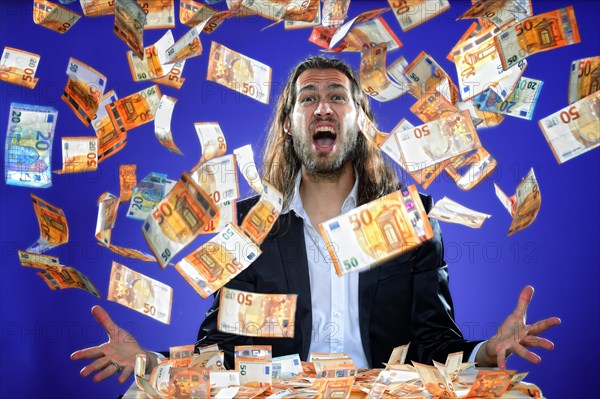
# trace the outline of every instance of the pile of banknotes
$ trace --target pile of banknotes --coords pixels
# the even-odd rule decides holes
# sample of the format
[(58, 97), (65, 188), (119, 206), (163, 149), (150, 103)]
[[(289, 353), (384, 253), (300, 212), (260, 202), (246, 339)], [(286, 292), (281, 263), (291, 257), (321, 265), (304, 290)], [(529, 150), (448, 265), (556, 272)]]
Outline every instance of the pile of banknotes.
[(280, 398), (407, 398), (411, 399), (433, 397), (453, 399), (473, 397), (485, 398), (506, 397), (515, 398), (542, 397), (542, 393), (538, 386), (523, 381), (528, 372), (518, 373), (514, 370), (476, 370), (475, 363), (463, 362), (463, 352), (451, 353), (444, 364), (433, 361), (433, 366), (418, 363), (404, 364), (409, 344), (395, 348), (384, 369), (357, 369), (351, 358), (345, 354), (311, 353), (307, 362), (301, 361), (298, 353), (274, 358), (269, 345), (235, 346), (235, 368), (229, 371), (223, 367), (224, 355), (216, 344), (198, 348), (200, 353), (194, 353), (194, 345), (171, 347), (169, 358), (162, 359), (149, 375), (145, 374), (147, 360), (145, 355), (137, 355), (135, 367), (135, 381), (140, 390), (154, 398)]

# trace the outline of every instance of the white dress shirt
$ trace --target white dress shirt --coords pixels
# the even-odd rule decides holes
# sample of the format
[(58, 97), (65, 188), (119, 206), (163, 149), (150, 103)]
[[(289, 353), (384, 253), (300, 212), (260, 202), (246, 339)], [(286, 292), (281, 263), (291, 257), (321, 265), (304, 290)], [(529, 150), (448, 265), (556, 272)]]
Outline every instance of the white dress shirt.
[[(323, 238), (316, 228), (312, 224), (304, 208), (300, 194), (301, 170), (296, 177), (294, 194), (289, 206), (281, 213), (286, 213), (293, 209), (297, 216), (303, 219), (305, 241), (310, 283), (312, 315), (312, 326), (310, 352), (341, 353), (346, 353), (352, 358), (357, 368), (369, 367), (363, 347), (361, 337), (358, 311), (359, 307), (359, 273), (347, 273), (340, 278), (336, 273)], [(358, 177), (356, 177), (352, 190), (343, 203), (340, 214), (348, 212), (357, 206)], [(478, 350), (485, 341), (477, 345), (472, 352), (467, 361), (473, 362)]]
[[(297, 172), (294, 195), (288, 208), (284, 213), (293, 210), (297, 216), (303, 219), (305, 242), (309, 273), (312, 310), (312, 330), (310, 348), (310, 352), (341, 353), (346, 353), (352, 358), (357, 368), (369, 366), (364, 351), (361, 338), (358, 313), (359, 303), (358, 297), (359, 277), (358, 273), (351, 273), (345, 274), (341, 277), (337, 276), (323, 238), (318, 231), (312, 224), (304, 208), (300, 194), (301, 172)], [(351, 192), (342, 205), (341, 213), (345, 213), (355, 208), (357, 204), (358, 178), (356, 178)]]

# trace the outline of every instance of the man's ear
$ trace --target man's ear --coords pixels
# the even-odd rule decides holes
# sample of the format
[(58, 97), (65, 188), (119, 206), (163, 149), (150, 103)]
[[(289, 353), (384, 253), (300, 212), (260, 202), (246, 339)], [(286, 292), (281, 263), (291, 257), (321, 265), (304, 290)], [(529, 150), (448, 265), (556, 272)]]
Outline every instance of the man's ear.
[(291, 123), (289, 118), (290, 117), (286, 118), (283, 125), (283, 129), (285, 133), (291, 136), (291, 129), (290, 131)]

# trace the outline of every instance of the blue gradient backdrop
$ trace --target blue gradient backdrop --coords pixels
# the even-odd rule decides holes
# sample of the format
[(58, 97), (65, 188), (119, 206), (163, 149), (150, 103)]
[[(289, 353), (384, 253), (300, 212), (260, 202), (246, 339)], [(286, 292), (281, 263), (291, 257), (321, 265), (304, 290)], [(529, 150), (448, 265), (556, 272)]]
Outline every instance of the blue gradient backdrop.
[[(101, 164), (98, 172), (54, 176), (51, 189), (31, 189), (0, 184), (1, 211), (0, 284), (1, 341), (0, 394), (2, 398), (116, 398), (132, 381), (122, 386), (112, 379), (99, 385), (78, 375), (85, 363), (68, 360), (74, 350), (103, 343), (106, 336), (89, 311), (94, 304), (104, 305), (115, 321), (132, 332), (145, 347), (159, 350), (195, 342), (197, 329), (211, 300), (201, 298), (172, 267), (163, 271), (156, 263), (144, 263), (121, 258), (96, 244), (94, 236), (98, 196), (106, 191), (119, 195), (118, 165), (136, 162), (138, 180), (153, 171), (166, 173), (175, 180), (198, 161), (201, 150), (192, 123), (202, 121), (218, 121), (226, 135), (229, 150), (250, 142), (259, 154), (272, 110), (290, 69), (305, 56), (319, 53), (319, 49), (307, 41), (310, 30), (284, 31), (280, 25), (261, 32), (270, 22), (257, 17), (227, 21), (213, 34), (200, 36), (205, 50), (202, 56), (187, 61), (183, 75), (187, 79), (181, 90), (161, 86), (163, 93), (178, 98), (172, 125), (175, 140), (186, 156), (169, 153), (154, 137), (152, 123), (131, 131), (126, 149)], [(509, 117), (498, 127), (480, 131), (481, 142), (500, 163), (492, 177), (469, 192), (462, 192), (444, 176), (425, 191), (438, 200), (446, 195), (464, 205), (493, 215), (479, 231), (447, 223), (442, 225), (457, 321), (468, 339), (480, 339), (492, 336), (499, 322), (513, 309), (522, 286), (532, 284), (536, 290), (528, 315), (531, 321), (555, 315), (562, 318), (563, 324), (545, 335), (556, 343), (555, 351), (542, 353), (543, 361), (538, 367), (512, 357), (509, 367), (530, 372), (528, 380), (539, 385), (548, 398), (575, 398), (571, 389), (581, 383), (590, 386), (599, 374), (599, 248), (598, 177), (600, 154), (598, 149), (558, 166), (536, 121), (566, 106), (569, 70), (572, 60), (600, 54), (599, 1), (534, 1), (535, 14), (574, 4), (582, 43), (532, 56), (524, 75), (545, 81), (532, 122)], [(1, 44), (40, 54), (39, 82), (34, 91), (0, 82), (0, 131), (5, 139), (10, 102), (18, 102), (55, 107), (59, 112), (54, 143), (52, 170), (61, 169), (60, 137), (95, 134), (91, 128), (86, 129), (59, 97), (67, 79), (65, 72), (69, 56), (83, 61), (108, 76), (108, 88), (123, 97), (150, 85), (133, 82), (125, 54), (127, 46), (112, 33), (113, 17), (83, 18), (64, 36), (32, 23), (32, 1), (2, 1), (0, 17)], [(106, 298), (112, 259), (174, 287), (171, 325), (165, 325), (114, 303), (79, 290), (51, 291), (32, 269), (20, 267), (16, 253), (38, 239), (39, 231), (30, 196), (32, 192), (64, 210), (70, 226), (70, 242), (48, 253), (88, 275)], [(213, 40), (273, 67), (272, 103), (264, 105), (206, 80), (207, 54)], [(456, 68), (444, 58), (472, 21), (454, 21), (468, 7), (466, 1), (453, 1), (450, 11), (404, 34), (391, 12), (383, 16), (405, 45), (389, 55), (388, 64), (402, 54), (410, 61), (423, 50), (431, 54), (456, 81)], [(510, 195), (532, 166), (535, 170), (543, 197), (540, 214), (532, 226), (508, 239), (509, 215), (494, 195), (494, 181)], [(418, 119), (408, 111), (414, 100), (407, 96), (387, 103), (371, 101), (381, 129), (389, 132), (403, 116), (418, 125)], [(138, 221), (126, 218), (123, 205), (119, 211), (112, 242), (148, 251)], [(369, 9), (384, 7), (387, 1), (352, 1), (349, 17)], [(165, 30), (145, 31), (145, 45), (160, 39)], [(181, 258), (210, 237), (201, 236), (174, 260)], [(356, 52), (340, 55), (357, 68), (360, 56)], [(188, 29), (177, 21), (174, 37), (180, 38)], [(77, 1), (69, 7), (81, 12)], [(244, 196), (251, 194), (248, 186), (243, 186)], [(0, 157), (4, 159), (3, 141)]]

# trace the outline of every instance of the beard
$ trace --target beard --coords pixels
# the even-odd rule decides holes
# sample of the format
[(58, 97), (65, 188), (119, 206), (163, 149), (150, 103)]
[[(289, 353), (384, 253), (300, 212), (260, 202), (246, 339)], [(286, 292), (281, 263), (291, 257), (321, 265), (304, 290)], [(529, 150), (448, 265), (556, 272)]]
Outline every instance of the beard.
[(308, 173), (316, 177), (321, 177), (327, 179), (336, 179), (341, 174), (343, 166), (349, 161), (354, 158), (354, 154), (357, 143), (358, 128), (350, 129), (346, 129), (342, 137), (342, 141), (336, 141), (336, 148), (335, 153), (319, 153), (313, 151), (312, 135), (304, 132), (297, 132), (295, 128), (291, 126), (294, 153), (301, 163), (306, 169)]

